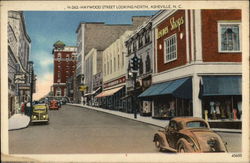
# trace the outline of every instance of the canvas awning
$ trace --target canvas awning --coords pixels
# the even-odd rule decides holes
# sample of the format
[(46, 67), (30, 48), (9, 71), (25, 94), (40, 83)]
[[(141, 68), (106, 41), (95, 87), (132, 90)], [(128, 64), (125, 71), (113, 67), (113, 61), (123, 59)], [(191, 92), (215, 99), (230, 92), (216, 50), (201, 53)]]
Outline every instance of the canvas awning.
[(202, 96), (213, 96), (232, 95), (242, 95), (242, 81), (241, 76), (237, 76), (236, 75), (232, 76), (204, 76), (202, 77), (201, 92), (200, 92)]
[(106, 90), (102, 92), (96, 96), (94, 97), (98, 98), (102, 97), (111, 96), (113, 95), (124, 87), (125, 86), (121, 86), (121, 87), (114, 88), (109, 90)]
[(138, 98), (153, 98), (157, 96), (168, 95), (172, 95), (176, 97), (187, 99), (192, 99), (192, 81), (191, 77), (187, 77), (189, 78), (184, 78), (176, 80), (164, 82), (163, 83), (155, 84), (150, 87), (138, 96)]

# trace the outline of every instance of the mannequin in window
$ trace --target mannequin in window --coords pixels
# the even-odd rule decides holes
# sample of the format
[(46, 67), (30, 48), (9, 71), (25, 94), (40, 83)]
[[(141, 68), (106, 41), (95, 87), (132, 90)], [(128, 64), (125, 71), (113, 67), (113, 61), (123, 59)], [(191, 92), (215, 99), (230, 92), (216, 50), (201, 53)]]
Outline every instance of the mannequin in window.
[(216, 102), (215, 105), (216, 110), (215, 108), (216, 111), (216, 115), (217, 119), (221, 118), (220, 106), (220, 102)]
[(227, 117), (230, 119), (232, 119), (231, 107), (231, 103), (228, 99), (225, 103), (226, 103), (226, 109)]
[(216, 112), (214, 106), (215, 106), (215, 102), (213, 101), (211, 101), (210, 104), (210, 114), (212, 119), (216, 119)]

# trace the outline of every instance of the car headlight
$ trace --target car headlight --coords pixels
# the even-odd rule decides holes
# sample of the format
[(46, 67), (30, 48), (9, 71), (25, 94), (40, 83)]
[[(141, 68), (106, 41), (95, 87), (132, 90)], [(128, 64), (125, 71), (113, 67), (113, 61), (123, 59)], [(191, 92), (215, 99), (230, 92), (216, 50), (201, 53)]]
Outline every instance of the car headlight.
[(36, 119), (36, 116), (34, 114), (33, 118)]

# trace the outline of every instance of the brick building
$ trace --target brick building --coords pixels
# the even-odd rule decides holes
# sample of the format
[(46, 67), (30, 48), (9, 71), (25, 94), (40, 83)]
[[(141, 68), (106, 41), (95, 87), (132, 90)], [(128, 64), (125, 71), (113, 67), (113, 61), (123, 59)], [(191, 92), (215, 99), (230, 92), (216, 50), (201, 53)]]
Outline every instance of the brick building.
[(54, 47), (52, 53), (54, 56), (54, 72), (53, 91), (53, 95), (57, 97), (62, 97), (67, 95), (67, 91), (66, 84), (68, 79), (74, 75), (76, 67), (76, 47), (72, 46), (65, 46), (64, 42), (58, 41), (53, 45)]
[(151, 19), (154, 32), (154, 72), (152, 80), (153, 84), (150, 88), (138, 96), (144, 100), (148, 100), (153, 102), (153, 106), (152, 117), (166, 118), (176, 116), (189, 116), (202, 117), (208, 119), (210, 123), (217, 121), (224, 120), (238, 122), (241, 118), (241, 110), (242, 92), (241, 87), (242, 66), (241, 61), (242, 57), (241, 46), (241, 10), (219, 10), (172, 10), (162, 11), (157, 14)]

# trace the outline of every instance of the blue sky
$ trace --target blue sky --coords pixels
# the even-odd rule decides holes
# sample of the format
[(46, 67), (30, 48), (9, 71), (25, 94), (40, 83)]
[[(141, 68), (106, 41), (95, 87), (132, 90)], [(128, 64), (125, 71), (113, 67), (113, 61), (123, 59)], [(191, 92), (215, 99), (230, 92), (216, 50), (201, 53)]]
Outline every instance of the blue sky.
[[(30, 60), (34, 61), (35, 71), (38, 79), (38, 83), (39, 87), (41, 86), (46, 83), (45, 87), (49, 87), (48, 84), (52, 85), (53, 65), (53, 55), (51, 54), (53, 47), (54, 43), (59, 40), (63, 41), (67, 45), (76, 45), (76, 34), (75, 32), (80, 22), (104, 22), (107, 24), (131, 24), (131, 16), (143, 16), (147, 15), (150, 16), (156, 13), (156, 11), (98, 11), (100, 12), (88, 11), (82, 12), (78, 11), (74, 12), (68, 11), (24, 11), (25, 23), (27, 32), (31, 39), (31, 49)], [(37, 93), (41, 94), (39, 91), (42, 88), (39, 88)], [(46, 88), (46, 92), (48, 93), (48, 89), (50, 88)], [(43, 88), (44, 92), (42, 94), (46, 94)]]

